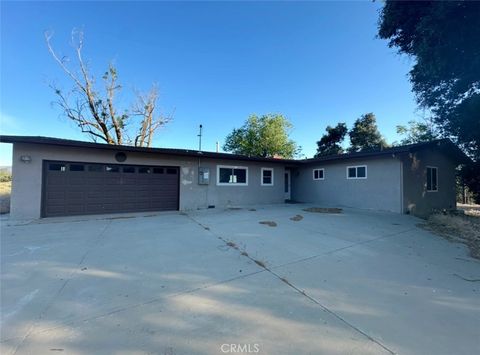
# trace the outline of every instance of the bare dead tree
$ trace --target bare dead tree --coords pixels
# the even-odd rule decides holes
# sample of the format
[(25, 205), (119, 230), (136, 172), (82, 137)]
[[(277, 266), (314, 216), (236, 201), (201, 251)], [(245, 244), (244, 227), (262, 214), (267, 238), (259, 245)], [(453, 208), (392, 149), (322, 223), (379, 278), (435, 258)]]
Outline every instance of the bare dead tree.
[[(97, 90), (95, 80), (82, 56), (83, 43), (83, 32), (73, 30), (72, 35), (72, 45), (75, 50), (76, 61), (79, 68), (78, 73), (70, 69), (67, 65), (69, 61), (67, 57), (60, 57), (53, 48), (51, 41), (53, 34), (45, 31), (45, 38), (48, 49), (53, 58), (74, 84), (73, 90), (65, 93), (54, 84), (50, 85), (57, 97), (56, 104), (61, 108), (62, 113), (95, 141), (99, 140), (111, 144), (131, 144), (141, 147), (145, 146), (150, 147), (156, 131), (171, 120), (171, 117), (157, 114), (158, 91), (156, 86), (153, 86), (149, 93), (145, 94), (136, 93), (136, 100), (131, 109), (120, 112), (114, 101), (122, 87), (118, 82), (117, 69), (111, 64), (103, 76), (103, 90)], [(130, 139), (128, 128), (135, 132), (135, 139)], [(138, 124), (138, 128), (130, 127)]]

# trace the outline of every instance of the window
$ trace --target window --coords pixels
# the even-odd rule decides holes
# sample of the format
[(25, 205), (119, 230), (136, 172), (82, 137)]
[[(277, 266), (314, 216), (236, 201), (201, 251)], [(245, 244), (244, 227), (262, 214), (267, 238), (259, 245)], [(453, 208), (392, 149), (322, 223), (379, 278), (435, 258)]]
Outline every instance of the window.
[(164, 174), (164, 168), (153, 168), (153, 173), (156, 174)]
[(105, 167), (105, 171), (107, 172), (114, 173), (118, 173), (120, 170), (121, 169), (117, 166), (108, 165)]
[(438, 168), (436, 167), (427, 167), (427, 191), (432, 192), (438, 191)]
[(217, 166), (217, 185), (248, 185), (248, 167), (226, 166)]
[(54, 164), (49, 164), (49, 170), (52, 171), (59, 171), (63, 172), (66, 171), (66, 165), (64, 164), (58, 164), (52, 163)]
[(322, 168), (320, 169), (313, 169), (313, 180), (324, 180), (324, 169)]
[(89, 165), (88, 167), (88, 171), (91, 172), (103, 172), (103, 165)]
[(168, 168), (167, 170), (166, 168), (166, 172), (167, 174), (171, 174), (173, 175), (177, 174), (177, 169), (173, 168)]
[(262, 168), (261, 171), (261, 185), (264, 186), (273, 186), (274, 184), (273, 179), (273, 175), (274, 171), (273, 168)]
[(139, 167), (138, 170), (139, 173), (142, 174), (150, 174), (151, 172), (151, 168), (149, 167)]
[(367, 168), (366, 164), (361, 166), (351, 166), (347, 167), (347, 179), (366, 179), (367, 177)]
[(126, 166), (122, 168), (123, 173), (135, 173), (135, 167), (131, 166)]
[(80, 164), (70, 164), (69, 169), (71, 171), (75, 172), (84, 171), (84, 165)]

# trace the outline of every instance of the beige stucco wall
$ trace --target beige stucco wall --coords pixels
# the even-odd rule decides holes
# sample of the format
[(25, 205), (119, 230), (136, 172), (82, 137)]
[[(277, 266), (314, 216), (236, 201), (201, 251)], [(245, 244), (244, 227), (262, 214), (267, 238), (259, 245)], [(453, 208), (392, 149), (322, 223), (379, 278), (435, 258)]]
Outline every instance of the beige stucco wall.
[[(399, 160), (392, 156), (378, 157), (358, 159), (340, 160), (332, 162), (318, 162), (309, 164), (294, 172), (292, 182), (292, 189), (293, 199), (300, 202), (308, 202), (315, 203), (321, 206), (338, 206), (398, 212), (402, 212), (402, 205), (401, 165)], [(367, 165), (367, 179), (346, 179), (347, 166)], [(324, 168), (324, 180), (313, 180), (313, 169), (319, 169)]]
[[(404, 212), (411, 213), (423, 217), (435, 211), (446, 209), (448, 210), (456, 208), (456, 188), (455, 173), (456, 163), (445, 155), (434, 149), (426, 149), (414, 153), (401, 156), (403, 164), (404, 206)], [(438, 191), (434, 192), (427, 191), (426, 185), (427, 181), (426, 174), (426, 170), (427, 166), (438, 167)]]
[[(239, 205), (280, 203), (284, 202), (283, 179), (285, 169), (283, 164), (228, 160), (200, 159), (200, 166), (210, 168), (210, 185), (198, 185), (198, 172), (199, 160), (191, 157), (174, 157), (161, 155), (157, 153), (145, 153), (127, 152), (127, 160), (123, 164), (180, 166), (180, 210), (190, 210), (200, 208), (207, 208), (210, 204), (218, 207)], [(16, 143), (13, 150), (12, 172), (13, 176), (11, 206), (11, 217), (18, 219), (40, 218), (42, 199), (42, 170), (43, 160), (49, 160), (100, 163), (117, 163), (114, 157), (117, 151), (100, 149), (84, 148), (75, 148), (45, 145)], [(216, 186), (217, 165), (224, 165), (245, 166), (249, 168), (248, 175), (248, 186)], [(274, 168), (274, 186), (261, 186), (261, 167)], [(26, 164), (19, 160), (22, 155), (31, 156), (31, 162)]]

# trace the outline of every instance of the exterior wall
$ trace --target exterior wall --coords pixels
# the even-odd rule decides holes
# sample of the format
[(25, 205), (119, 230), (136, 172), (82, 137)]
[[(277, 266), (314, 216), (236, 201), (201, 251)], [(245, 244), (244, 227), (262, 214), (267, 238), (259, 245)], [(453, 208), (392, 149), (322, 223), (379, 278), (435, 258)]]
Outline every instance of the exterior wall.
[[(405, 212), (424, 217), (436, 210), (449, 209), (456, 209), (456, 192), (455, 169), (457, 164), (446, 156), (436, 150), (430, 149), (425, 149), (412, 154), (402, 156), (403, 168), (404, 202), (403, 207)], [(438, 167), (438, 191), (434, 192), (428, 192), (426, 186), (426, 170), (427, 166)]]
[[(393, 157), (384, 157), (332, 162), (319, 162), (303, 166), (294, 171), (292, 175), (292, 197), (295, 201), (314, 203), (324, 206), (338, 206), (398, 212), (402, 212), (401, 191), (401, 164), (399, 160)], [(367, 179), (347, 179), (347, 166), (367, 165)], [(313, 180), (313, 171), (317, 168), (324, 168), (324, 180)]]
[[(180, 210), (190, 210), (200, 208), (206, 208), (210, 205), (223, 206), (282, 203), (284, 199), (284, 191), (283, 178), (285, 169), (283, 164), (244, 161), (205, 159), (200, 159), (200, 166), (210, 168), (210, 180), (209, 185), (198, 185), (198, 173), (199, 159), (190, 157), (175, 157), (149, 153), (127, 152), (127, 160), (121, 164), (156, 165), (176, 166), (180, 167)], [(106, 163), (119, 164), (114, 158), (116, 151), (86, 148), (72, 148), (60, 146), (52, 146), (40, 144), (33, 144), (15, 143), (13, 150), (12, 170), (13, 180), (12, 185), (11, 214), (12, 218), (21, 219), (40, 218), (42, 198), (42, 168), (43, 160), (50, 160), (98, 163)], [(248, 166), (248, 186), (216, 186), (217, 165)], [(261, 167), (274, 168), (274, 186), (261, 186)], [(31, 162), (26, 164), (19, 160), (22, 155), (31, 156)]]

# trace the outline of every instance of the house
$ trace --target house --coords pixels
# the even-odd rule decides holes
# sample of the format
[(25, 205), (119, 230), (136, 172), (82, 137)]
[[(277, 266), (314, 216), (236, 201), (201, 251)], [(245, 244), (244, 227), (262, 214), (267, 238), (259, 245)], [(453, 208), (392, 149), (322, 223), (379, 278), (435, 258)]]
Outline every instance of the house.
[(449, 140), (437, 140), (425, 143), (394, 147), (379, 151), (363, 152), (300, 160), (265, 158), (190, 150), (120, 146), (45, 137), (0, 135), (1, 143), (13, 143), (13, 181), (11, 201), (11, 217), (17, 219), (106, 213), (184, 210), (243, 205), (283, 203), (287, 200), (314, 203), (323, 206), (340, 206), (389, 211), (424, 216), (435, 210), (454, 209), (456, 205), (455, 170), (458, 165), (469, 162), (464, 153)]

